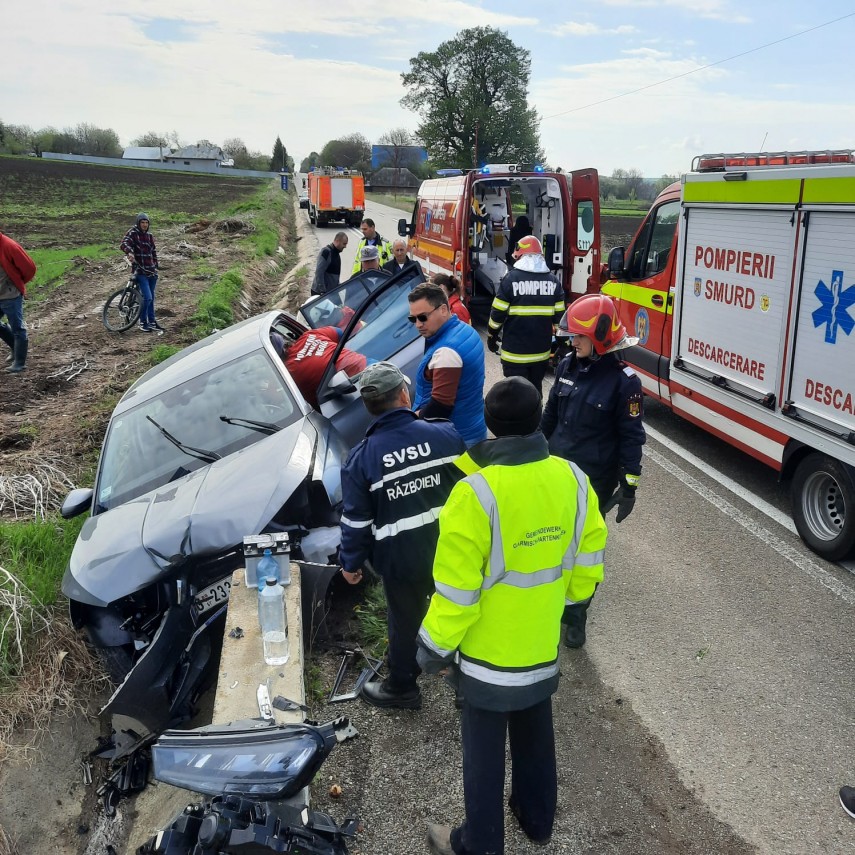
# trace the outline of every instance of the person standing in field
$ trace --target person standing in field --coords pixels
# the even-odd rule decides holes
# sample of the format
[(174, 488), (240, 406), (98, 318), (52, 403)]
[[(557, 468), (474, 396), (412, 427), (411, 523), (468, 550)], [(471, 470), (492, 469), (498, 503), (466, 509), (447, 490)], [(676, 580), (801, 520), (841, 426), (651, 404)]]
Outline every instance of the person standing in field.
[(155, 315), (155, 290), (158, 278), (158, 260), (155, 242), (150, 230), (150, 219), (148, 214), (142, 212), (137, 215), (135, 224), (125, 235), (120, 245), (133, 269), (142, 299), (142, 305), (139, 322), (139, 328), (141, 332), (162, 333), (166, 330), (157, 321)]
[(36, 265), (20, 244), (0, 232), (0, 339), (11, 349), (6, 361), (13, 363), (4, 370), (8, 373), (21, 373), (25, 368), (28, 349), (28, 335), (23, 313), (23, 300), (26, 294), (26, 284), (32, 280), (36, 272)]

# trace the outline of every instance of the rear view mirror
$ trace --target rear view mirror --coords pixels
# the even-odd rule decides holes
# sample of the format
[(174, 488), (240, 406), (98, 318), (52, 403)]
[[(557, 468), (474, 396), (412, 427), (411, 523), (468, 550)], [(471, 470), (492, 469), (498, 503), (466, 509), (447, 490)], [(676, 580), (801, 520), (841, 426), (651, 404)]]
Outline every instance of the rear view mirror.
[(356, 386), (353, 381), (344, 370), (339, 370), (333, 376), (329, 384), (329, 390), (337, 395), (342, 395), (347, 394), (356, 390)]
[(406, 219), (402, 218), (398, 222), (398, 232), (399, 236), (410, 236), (411, 234), (410, 225)]
[(611, 249), (608, 258), (608, 270), (611, 276), (615, 278), (621, 277), (624, 273), (625, 251), (625, 247), (615, 247)]
[(61, 507), (61, 516), (65, 519), (69, 519), (77, 516), (89, 510), (94, 492), (92, 488), (78, 488), (73, 490), (68, 494)]

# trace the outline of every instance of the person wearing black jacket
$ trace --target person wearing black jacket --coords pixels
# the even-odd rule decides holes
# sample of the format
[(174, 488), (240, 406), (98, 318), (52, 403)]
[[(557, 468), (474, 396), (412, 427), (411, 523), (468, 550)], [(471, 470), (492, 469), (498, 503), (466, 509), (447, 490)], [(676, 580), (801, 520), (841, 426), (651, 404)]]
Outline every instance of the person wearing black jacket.
[(414, 268), (423, 275), (422, 269), (420, 263), (416, 260), (409, 257), (407, 253), (408, 248), (408, 244), (405, 239), (399, 238), (392, 242), (392, 252), (394, 257), (384, 264), (380, 268), (394, 275), (399, 272)]
[(487, 346), (494, 354), (499, 352), (501, 332), (501, 360), (504, 377), (521, 376), (528, 380), (542, 393), (542, 384), (550, 358), (554, 329), (564, 313), (565, 308), (563, 287), (556, 277), (551, 274), (544, 258), (540, 241), (531, 235), (520, 240), (514, 253), (515, 267), (502, 279), (493, 301), (488, 326)]
[(331, 243), (322, 248), (317, 259), (316, 269), (311, 289), (312, 295), (321, 295), (338, 287), (340, 283), (341, 263), (340, 255), (348, 243), (348, 237), (346, 233), (338, 232)]
[(452, 463), (467, 447), (451, 423), (442, 419), (420, 419), (412, 412), (407, 379), (392, 362), (379, 362), (365, 368), (357, 384), (365, 407), (375, 418), (361, 443), (352, 450), (342, 471), (341, 562), (344, 578), (353, 585), (362, 579), (363, 567), (369, 559), (383, 583), (387, 601), (389, 675), (385, 680), (367, 683), (360, 692), (363, 699), (373, 706), (419, 709), (423, 700), (416, 680), (421, 671), (416, 661), (418, 631), (434, 590), (432, 568), (438, 535), (438, 516), (455, 483), (465, 474)]
[[(642, 447), (647, 439), (643, 425), (643, 394), (640, 380), (635, 371), (620, 359), (616, 352), (639, 342), (637, 338), (628, 337), (611, 298), (598, 293), (579, 297), (568, 309), (559, 326), (559, 335), (564, 331), (572, 337), (573, 351), (559, 364), (539, 427), (549, 442), (550, 452), (574, 463), (586, 473), (598, 498), (603, 516), (617, 505), (616, 522), (621, 523), (633, 510), (641, 469)], [(562, 620), (566, 627), (565, 644), (569, 647), (582, 647), (586, 639), (586, 622), (589, 600), (567, 606)]]

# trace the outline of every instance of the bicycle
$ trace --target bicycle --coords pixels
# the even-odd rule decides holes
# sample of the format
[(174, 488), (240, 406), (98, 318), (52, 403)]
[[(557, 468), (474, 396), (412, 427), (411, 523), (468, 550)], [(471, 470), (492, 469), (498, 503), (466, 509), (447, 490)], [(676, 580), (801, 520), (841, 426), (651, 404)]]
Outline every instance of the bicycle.
[(102, 320), (106, 329), (112, 332), (124, 332), (133, 326), (139, 318), (142, 306), (142, 298), (136, 280), (135, 273), (131, 270), (127, 283), (115, 292), (106, 300), (102, 312)]

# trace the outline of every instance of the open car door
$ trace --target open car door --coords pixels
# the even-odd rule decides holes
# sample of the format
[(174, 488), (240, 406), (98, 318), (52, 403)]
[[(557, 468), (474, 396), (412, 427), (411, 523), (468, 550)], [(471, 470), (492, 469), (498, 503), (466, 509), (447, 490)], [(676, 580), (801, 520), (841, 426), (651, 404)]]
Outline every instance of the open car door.
[(371, 419), (359, 396), (354, 379), (336, 370), (335, 366), (344, 348), (365, 356), (369, 364), (381, 361), (390, 361), (397, 365), (408, 379), (413, 383), (416, 370), (424, 354), (424, 342), (413, 324), (408, 321), (409, 311), (408, 294), (419, 284), (426, 280), (419, 268), (411, 268), (394, 275), (371, 292), (350, 318), (319, 386), (318, 395), (321, 412), (351, 447), (361, 440)]
[(593, 168), (569, 172), (570, 184), (571, 209), (567, 221), (569, 232), (567, 238), (570, 266), (570, 290), (572, 294), (579, 295), (597, 291), (600, 283), (600, 214), (598, 174)]
[(343, 330), (355, 310), (359, 308), (368, 296), (392, 276), (388, 271), (379, 269), (361, 272), (322, 295), (314, 295), (300, 307), (297, 317), (310, 328), (315, 329), (325, 326), (339, 326)]

